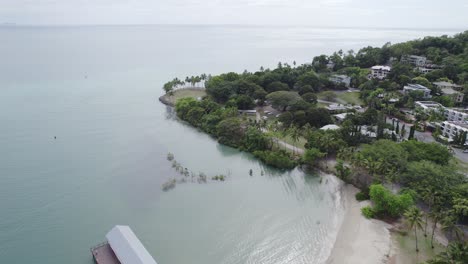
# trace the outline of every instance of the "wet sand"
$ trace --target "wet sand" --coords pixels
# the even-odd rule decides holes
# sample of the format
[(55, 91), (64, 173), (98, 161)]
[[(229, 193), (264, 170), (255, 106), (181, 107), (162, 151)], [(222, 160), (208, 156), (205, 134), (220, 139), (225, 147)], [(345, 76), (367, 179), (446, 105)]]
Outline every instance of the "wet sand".
[(343, 185), (342, 192), (345, 209), (345, 213), (343, 221), (338, 233), (334, 246), (326, 263), (331, 264), (333, 263), (340, 264), (344, 263), (349, 264), (364, 264), (368, 263), (373, 264), (382, 263), (386, 263), (391, 250), (392, 242), (389, 229), (390, 225), (384, 222), (373, 219), (366, 219), (361, 213), (361, 208), (369, 204), (369, 201), (360, 202), (355, 199), (355, 195), (359, 190), (351, 185)]

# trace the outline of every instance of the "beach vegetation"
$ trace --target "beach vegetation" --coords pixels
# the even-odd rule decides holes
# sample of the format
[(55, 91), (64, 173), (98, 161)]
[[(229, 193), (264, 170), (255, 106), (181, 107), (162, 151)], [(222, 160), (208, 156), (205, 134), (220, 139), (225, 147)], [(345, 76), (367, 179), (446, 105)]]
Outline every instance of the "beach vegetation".
[(395, 218), (400, 216), (410, 207), (414, 204), (412, 196), (407, 193), (399, 194), (394, 194), (389, 190), (380, 184), (372, 184), (369, 189), (369, 194), (370, 198), (373, 203), (373, 209), (377, 217), (388, 217)]
[(361, 211), (364, 217), (367, 217), (365, 218), (370, 219), (375, 217), (375, 213), (372, 207), (370, 206), (366, 206), (361, 208)]
[(281, 169), (292, 169), (297, 166), (297, 162), (295, 160), (291, 159), (290, 155), (285, 151), (275, 151), (267, 150), (265, 151), (254, 151), (253, 154), (268, 165)]
[(405, 214), (404, 214), (408, 223), (409, 227), (409, 229), (414, 229), (415, 237), (416, 252), (420, 251), (419, 250), (418, 245), (418, 241), (417, 230), (419, 229), (423, 230), (423, 214), (419, 208), (415, 206), (412, 206), (406, 210)]
[(369, 193), (364, 191), (359, 191), (361, 192), (356, 193), (355, 197), (357, 201), (362, 201), (371, 199), (370, 198)]

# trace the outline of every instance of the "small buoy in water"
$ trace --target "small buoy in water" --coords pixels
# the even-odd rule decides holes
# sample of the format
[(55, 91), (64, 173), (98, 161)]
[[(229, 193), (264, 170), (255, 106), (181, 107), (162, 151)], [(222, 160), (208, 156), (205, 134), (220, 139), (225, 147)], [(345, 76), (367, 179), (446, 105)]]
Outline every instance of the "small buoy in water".
[(56, 139), (56, 136), (54, 136), (54, 139)]

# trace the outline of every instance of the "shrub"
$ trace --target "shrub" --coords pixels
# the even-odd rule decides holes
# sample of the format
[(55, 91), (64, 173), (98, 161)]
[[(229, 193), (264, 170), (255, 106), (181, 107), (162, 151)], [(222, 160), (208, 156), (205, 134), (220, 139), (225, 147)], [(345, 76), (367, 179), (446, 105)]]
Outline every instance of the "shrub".
[(375, 184), (370, 186), (370, 190), (369, 194), (371, 199), (374, 204), (374, 212), (376, 215), (383, 216), (397, 217), (404, 213), (409, 207), (413, 205), (413, 199), (411, 195), (407, 193), (396, 195), (392, 194), (390, 190), (379, 184)]
[(374, 218), (375, 212), (374, 214), (374, 210), (369, 206), (368, 206), (361, 208), (362, 215), (363, 214), (367, 219)]
[(292, 169), (297, 165), (295, 161), (291, 159), (289, 155), (284, 152), (276, 151), (254, 151), (253, 154), (268, 165), (278, 168), (283, 169)]
[(370, 199), (369, 194), (362, 191), (357, 193), (356, 193), (355, 197), (357, 201), (361, 201), (368, 200)]

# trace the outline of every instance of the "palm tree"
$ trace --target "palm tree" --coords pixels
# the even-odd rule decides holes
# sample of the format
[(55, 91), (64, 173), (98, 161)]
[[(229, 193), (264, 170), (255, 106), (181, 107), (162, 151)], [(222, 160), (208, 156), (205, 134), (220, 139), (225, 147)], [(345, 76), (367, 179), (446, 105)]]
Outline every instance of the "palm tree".
[(434, 248), (434, 244), (433, 243), (434, 239), (434, 235), (437, 225), (437, 224), (441, 219), (443, 215), (442, 214), (438, 209), (433, 209), (429, 214), (433, 221), (432, 231), (431, 238), (431, 248)]
[(450, 243), (445, 252), (443, 252), (437, 255), (437, 257), (427, 262), (430, 264), (450, 264), (467, 263), (468, 257), (468, 244), (465, 242), (458, 242), (454, 243)]
[(422, 217), (423, 215), (419, 208), (418, 209), (415, 205), (406, 211), (404, 215), (406, 217), (410, 227), (410, 229), (414, 229), (415, 234), (416, 252), (419, 252), (417, 234), (417, 229), (422, 229)]
[(453, 238), (454, 233), (456, 238), (459, 242), (460, 240), (460, 238), (463, 232), (459, 226), (457, 225), (457, 221), (456, 216), (450, 213), (447, 213), (443, 218), (441, 222), (442, 222), (442, 230), (446, 232), (449, 232), (451, 240)]
[(293, 154), (295, 154), (296, 144), (299, 139), (300, 135), (300, 131), (299, 130), (296, 126), (293, 125), (292, 124), (288, 130), (288, 133), (291, 138), (292, 139), (294, 143), (293, 144)]

